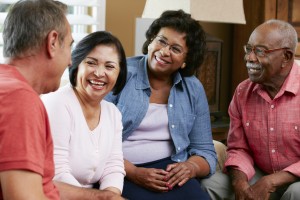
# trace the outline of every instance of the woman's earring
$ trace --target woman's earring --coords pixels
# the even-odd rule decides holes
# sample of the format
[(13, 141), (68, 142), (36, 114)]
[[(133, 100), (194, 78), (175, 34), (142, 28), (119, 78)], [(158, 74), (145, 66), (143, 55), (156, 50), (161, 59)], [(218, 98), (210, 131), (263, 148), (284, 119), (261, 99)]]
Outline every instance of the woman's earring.
[(186, 67), (186, 63), (183, 63), (181, 67), (181, 69), (184, 69)]

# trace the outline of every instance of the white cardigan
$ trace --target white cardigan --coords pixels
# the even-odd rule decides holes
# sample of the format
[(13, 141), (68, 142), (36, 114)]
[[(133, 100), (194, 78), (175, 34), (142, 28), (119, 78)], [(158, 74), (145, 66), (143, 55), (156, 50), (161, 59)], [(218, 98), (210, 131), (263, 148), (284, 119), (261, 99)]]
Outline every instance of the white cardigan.
[(108, 187), (115, 187), (122, 191), (123, 187), (123, 180), (125, 175), (122, 148), (122, 121), (120, 112), (115, 105), (104, 100), (101, 101), (101, 113), (99, 125), (92, 131), (88, 127), (79, 102), (70, 84), (68, 84), (55, 92), (44, 95), (41, 97), (44, 103), (48, 113), (53, 137), (54, 147), (55, 176), (54, 180), (60, 181), (81, 187), (86, 187), (91, 188), (93, 183), (100, 182), (100, 189), (104, 189)]

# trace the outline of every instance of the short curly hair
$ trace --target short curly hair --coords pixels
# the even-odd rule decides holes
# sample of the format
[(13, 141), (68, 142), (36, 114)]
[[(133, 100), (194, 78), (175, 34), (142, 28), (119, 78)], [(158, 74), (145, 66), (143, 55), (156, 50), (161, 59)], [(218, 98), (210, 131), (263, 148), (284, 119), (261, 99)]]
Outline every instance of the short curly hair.
[(191, 17), (191, 15), (186, 13), (182, 10), (172, 11), (174, 10), (168, 10), (163, 12), (159, 18), (153, 21), (153, 22), (150, 26), (146, 32), (146, 40), (143, 45), (142, 50), (143, 54), (148, 54), (148, 46), (156, 36), (160, 30), (162, 28), (166, 27), (171, 28), (181, 33), (186, 33), (186, 43), (188, 50), (185, 62), (186, 63), (186, 67), (182, 69), (180, 67), (179, 71), (182, 76), (190, 76), (194, 75), (197, 70), (203, 62), (206, 49), (206, 35), (203, 29), (199, 23)]

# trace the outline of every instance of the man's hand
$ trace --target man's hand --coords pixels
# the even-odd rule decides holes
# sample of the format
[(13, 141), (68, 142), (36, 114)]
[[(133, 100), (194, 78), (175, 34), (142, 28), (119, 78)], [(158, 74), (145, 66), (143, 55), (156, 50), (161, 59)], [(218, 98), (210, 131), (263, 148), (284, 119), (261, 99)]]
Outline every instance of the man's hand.
[(235, 185), (235, 192), (236, 200), (268, 200), (270, 196), (271, 193), (275, 191), (275, 188), (273, 187), (271, 182), (267, 176), (263, 177), (255, 183), (255, 184), (251, 186), (247, 183), (244, 184), (240, 183), (240, 186)]

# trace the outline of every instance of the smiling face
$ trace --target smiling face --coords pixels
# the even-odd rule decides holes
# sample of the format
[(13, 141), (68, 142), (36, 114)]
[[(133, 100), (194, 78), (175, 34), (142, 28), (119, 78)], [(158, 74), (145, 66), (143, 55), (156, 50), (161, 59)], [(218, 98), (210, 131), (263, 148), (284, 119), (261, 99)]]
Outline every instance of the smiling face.
[(89, 101), (94, 101), (98, 102), (102, 100), (106, 94), (108, 94), (114, 87), (116, 83), (118, 76), (120, 72), (119, 59), (118, 54), (115, 47), (111, 45), (98, 45), (93, 49), (79, 65), (77, 74), (76, 89), (80, 96)]
[[(253, 51), (250, 53), (245, 55), (245, 59), (249, 77), (251, 81), (257, 83), (268, 86), (281, 85), (282, 79), (286, 73), (284, 67), (284, 56), (285, 50), (281, 48), (280, 50), (274, 51), (267, 53), (263, 56), (259, 56), (255, 55)], [(269, 25), (262, 25), (255, 29), (249, 38), (248, 45), (257, 47), (262, 50), (275, 49), (285, 47), (281, 45), (282, 37), (277, 29)]]
[[(148, 47), (148, 61), (149, 73), (155, 76), (160, 77), (169, 77), (181, 67), (182, 67), (185, 60), (187, 49), (185, 37), (187, 35), (184, 33), (180, 33), (170, 28), (165, 27), (161, 28), (157, 35), (157, 37), (152, 40)], [(170, 45), (175, 51), (179, 49), (183, 52), (180, 54), (176, 54), (170, 50)], [(158, 39), (163, 39), (168, 44), (165, 47), (160, 44)]]

